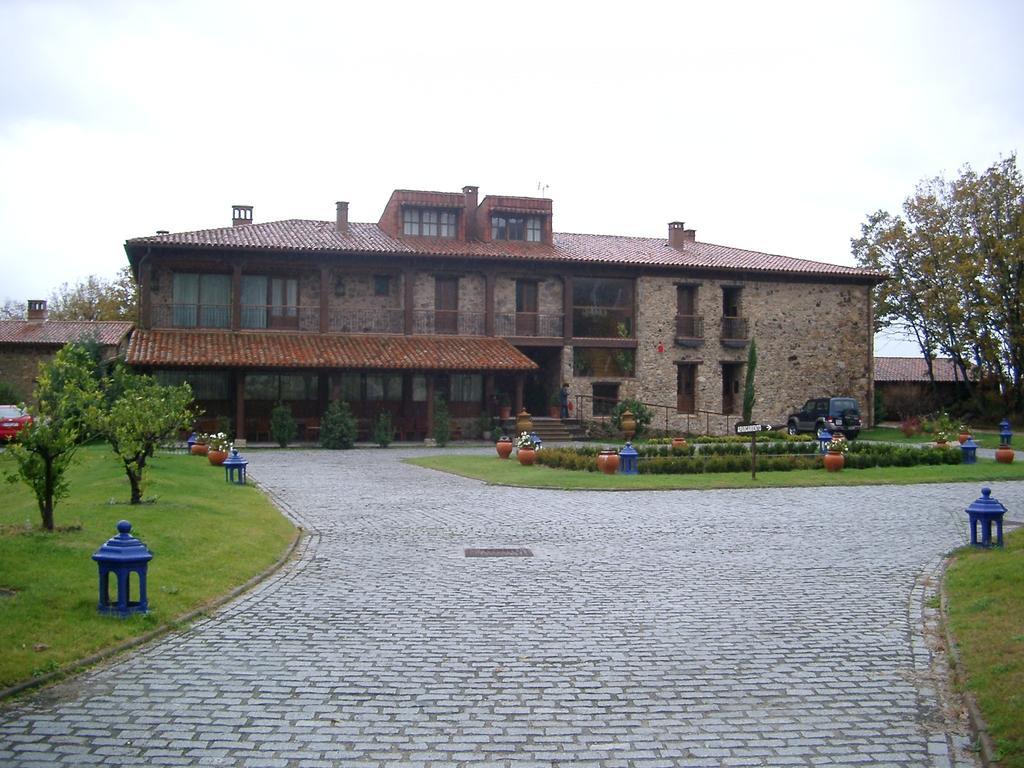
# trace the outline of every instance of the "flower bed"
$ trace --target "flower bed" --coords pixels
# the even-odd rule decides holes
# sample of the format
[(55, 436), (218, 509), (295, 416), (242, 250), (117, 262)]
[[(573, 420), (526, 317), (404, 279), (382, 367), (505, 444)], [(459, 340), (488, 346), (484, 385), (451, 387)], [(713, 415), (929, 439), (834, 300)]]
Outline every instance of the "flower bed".
[[(727, 444), (691, 446), (682, 448), (660, 445), (645, 445), (636, 447), (640, 457), (638, 467), (640, 474), (693, 474), (717, 472), (749, 472), (751, 468), (750, 450), (742, 445)], [(864, 469), (876, 467), (954, 464), (961, 464), (962, 454), (961, 450), (902, 448), (897, 446), (853, 443), (848, 446), (845, 466), (849, 469)], [(813, 469), (822, 467), (822, 459), (815, 444), (802, 445), (781, 443), (759, 446), (758, 471), (790, 471), (796, 469)], [(536, 463), (549, 467), (580, 471), (598, 472), (596, 457), (601, 447), (586, 447), (548, 449), (538, 454)]]

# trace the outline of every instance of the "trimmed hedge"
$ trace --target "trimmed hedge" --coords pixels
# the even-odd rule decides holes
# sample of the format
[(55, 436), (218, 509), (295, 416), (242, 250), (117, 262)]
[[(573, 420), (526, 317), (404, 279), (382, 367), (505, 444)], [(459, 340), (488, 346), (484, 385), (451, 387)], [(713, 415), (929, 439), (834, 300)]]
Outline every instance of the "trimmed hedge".
[[(694, 454), (693, 445), (681, 450), (665, 446), (640, 446), (638, 468), (640, 474), (686, 474), (751, 471), (751, 457), (748, 450), (736, 450), (726, 444), (717, 446), (701, 446), (700, 454)], [(962, 452), (956, 449), (918, 448), (873, 444), (851, 444), (845, 463), (847, 469), (864, 469), (876, 467), (954, 464), (961, 464)], [(758, 471), (786, 471), (821, 468), (824, 464), (815, 444), (810, 445), (811, 451), (792, 444), (777, 447), (788, 449), (769, 451), (759, 445)], [(601, 449), (591, 446), (576, 448), (550, 448), (537, 452), (536, 463), (546, 466), (576, 471), (597, 471), (596, 457)]]

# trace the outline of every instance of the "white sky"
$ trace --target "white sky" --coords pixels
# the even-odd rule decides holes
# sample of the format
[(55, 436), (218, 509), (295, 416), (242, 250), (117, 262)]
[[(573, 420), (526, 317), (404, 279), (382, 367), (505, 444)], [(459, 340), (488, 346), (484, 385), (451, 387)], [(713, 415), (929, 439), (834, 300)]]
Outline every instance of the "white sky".
[[(1024, 147), (1024, 2), (1013, 0), (846, 2), (430, 2), (289, 2), (0, 0), (0, 299), (46, 298), (55, 286), (94, 274), (111, 278), (125, 262), (123, 243), (128, 237), (229, 225), (232, 203), (253, 204), (256, 222), (285, 218), (333, 219), (335, 200), (348, 200), (353, 221), (376, 221), (394, 187), (457, 191), (470, 183), (486, 194), (537, 195), (540, 182), (554, 200), (555, 230), (664, 237), (671, 219), (696, 228), (698, 240), (830, 262), (851, 263), (849, 243), (868, 213), (881, 207), (895, 212), (919, 180), (971, 164), (978, 170)], [(878, 340), (876, 354), (914, 354), (914, 348)]]

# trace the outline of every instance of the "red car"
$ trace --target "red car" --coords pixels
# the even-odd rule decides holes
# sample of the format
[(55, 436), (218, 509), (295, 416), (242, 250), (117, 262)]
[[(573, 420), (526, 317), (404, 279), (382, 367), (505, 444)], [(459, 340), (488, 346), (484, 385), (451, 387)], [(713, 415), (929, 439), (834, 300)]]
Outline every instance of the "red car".
[(14, 405), (0, 405), (0, 441), (8, 441), (14, 439), (23, 428), (32, 421), (32, 417), (27, 414), (18, 407)]

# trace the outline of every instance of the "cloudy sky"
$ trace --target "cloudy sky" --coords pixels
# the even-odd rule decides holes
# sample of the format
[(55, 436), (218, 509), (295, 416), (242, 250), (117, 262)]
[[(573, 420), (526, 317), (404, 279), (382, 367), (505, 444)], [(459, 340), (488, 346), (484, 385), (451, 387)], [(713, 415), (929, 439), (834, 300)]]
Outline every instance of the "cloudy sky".
[[(349, 200), (352, 220), (376, 221), (392, 188), (455, 190), (478, 184), (482, 194), (550, 195), (558, 231), (665, 236), (667, 221), (684, 220), (700, 240), (836, 263), (852, 263), (849, 242), (870, 210), (896, 210), (923, 177), (955, 174), (966, 162), (979, 169), (1024, 147), (1024, 45), (1024, 3), (1014, 0), (847, 2), (515, 2), (289, 2), (0, 0), (0, 300), (47, 297), (55, 286), (94, 274), (112, 278), (125, 261), (123, 240), (164, 229), (179, 231), (228, 225), (232, 203), (253, 204), (255, 219), (333, 218), (335, 200)], [(879, 354), (910, 351), (892, 341), (880, 341)]]

